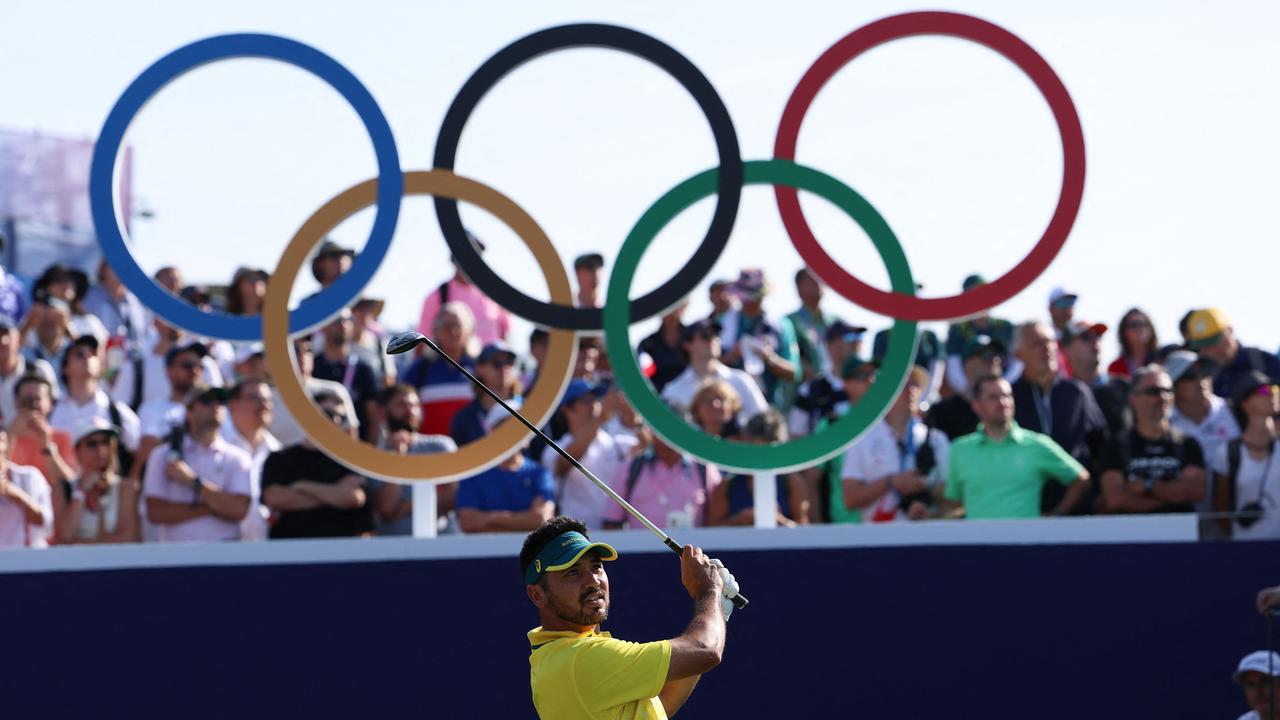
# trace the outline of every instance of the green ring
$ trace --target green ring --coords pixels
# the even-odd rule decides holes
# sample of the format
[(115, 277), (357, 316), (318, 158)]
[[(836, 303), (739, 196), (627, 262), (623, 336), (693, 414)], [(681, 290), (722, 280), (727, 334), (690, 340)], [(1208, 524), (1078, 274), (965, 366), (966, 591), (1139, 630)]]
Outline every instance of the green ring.
[[(604, 338), (617, 383), (638, 412), (663, 440), (708, 464), (739, 472), (784, 472), (811, 466), (838, 455), (884, 415), (906, 382), (917, 350), (916, 321), (894, 320), (881, 373), (868, 392), (847, 414), (817, 433), (777, 445), (761, 445), (727, 441), (707, 435), (668, 408), (642, 373), (629, 339), (630, 295), (635, 272), (643, 255), (660, 231), (677, 215), (701, 199), (716, 193), (717, 170), (711, 169), (686, 180), (661, 197), (644, 214), (626, 238), (615, 261), (603, 311)], [(868, 235), (885, 262), (893, 291), (915, 295), (915, 284), (903, 249), (889, 226), (869, 202), (835, 178), (787, 160), (773, 159), (746, 162), (744, 184), (781, 185), (811, 192), (829, 200), (856, 221)]]

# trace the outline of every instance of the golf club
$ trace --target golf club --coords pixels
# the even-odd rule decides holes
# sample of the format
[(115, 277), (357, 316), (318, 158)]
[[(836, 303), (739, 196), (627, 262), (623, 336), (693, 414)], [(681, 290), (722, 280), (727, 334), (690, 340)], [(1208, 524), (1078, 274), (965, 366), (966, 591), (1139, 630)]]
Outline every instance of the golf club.
[[(682, 546), (649, 520), (604, 482), (501, 398), (459, 363), (442, 351), (432, 340), (415, 331), (406, 331), (388, 338), (385, 352), (389, 355), (404, 353), (424, 343), (438, 355), (446, 360), (526, 427), (537, 435), (574, 467), (621, 506), (628, 513), (662, 540), (664, 544), (678, 555), (682, 555)], [(731, 598), (737, 610), (745, 608), (750, 602), (740, 593)]]

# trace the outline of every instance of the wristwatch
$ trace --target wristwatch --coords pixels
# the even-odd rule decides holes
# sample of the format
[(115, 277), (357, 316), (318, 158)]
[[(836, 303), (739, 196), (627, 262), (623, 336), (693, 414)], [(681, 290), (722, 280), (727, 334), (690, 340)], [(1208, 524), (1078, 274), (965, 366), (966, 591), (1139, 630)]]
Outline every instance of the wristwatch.
[(1143, 494), (1146, 496), (1151, 496), (1153, 491), (1154, 483), (1155, 482), (1153, 478), (1148, 477), (1143, 479)]

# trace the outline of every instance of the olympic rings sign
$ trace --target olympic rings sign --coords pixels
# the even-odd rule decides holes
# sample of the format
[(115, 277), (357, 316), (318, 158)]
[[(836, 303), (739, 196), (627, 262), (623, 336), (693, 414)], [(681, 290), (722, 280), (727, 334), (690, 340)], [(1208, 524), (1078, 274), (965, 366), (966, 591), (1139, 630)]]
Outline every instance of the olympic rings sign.
[[(238, 341), (262, 340), (284, 404), (318, 446), (363, 473), (395, 481), (445, 481), (465, 477), (495, 465), (527, 437), (517, 423), (504, 423), (493, 433), (448, 455), (404, 457), (355, 441), (337, 430), (304, 395), (290, 351), (289, 337), (322, 324), (358, 296), (387, 254), (403, 194), (433, 195), (442, 233), (456, 261), (479, 288), (514, 314), (552, 331), (545, 367), (523, 406), (529, 419), (542, 425), (557, 405), (570, 378), (576, 352), (575, 332), (603, 332), (619, 385), (657, 435), (703, 461), (734, 470), (780, 472), (813, 465), (841, 452), (885, 413), (907, 378), (917, 348), (916, 321), (954, 319), (987, 310), (1023, 290), (1048, 266), (1066, 241), (1082, 201), (1085, 170), (1084, 140), (1078, 115), (1068, 92), (1047, 62), (1021, 39), (988, 21), (950, 12), (913, 12), (884, 18), (853, 31), (825, 51), (802, 78), (787, 103), (775, 139), (774, 159), (744, 162), (728, 110), (710, 82), (686, 57), (658, 39), (631, 29), (603, 24), (574, 24), (543, 29), (509, 44), (476, 70), (454, 98), (438, 133), (433, 170), (403, 172), (389, 125), (371, 94), (344, 66), (310, 46), (278, 36), (255, 34), (218, 35), (181, 47), (157, 61), (129, 85), (109, 113), (95, 147), (90, 176), (90, 205), (103, 254), (126, 286), (169, 323), (195, 334)], [(1014, 268), (993, 282), (950, 297), (918, 298), (906, 257), (888, 224), (867, 200), (842, 182), (794, 161), (800, 125), (816, 94), (839, 69), (874, 46), (922, 33), (964, 38), (999, 52), (1028, 75), (1049, 104), (1060, 133), (1064, 163), (1059, 203), (1039, 242)], [(168, 82), (201, 64), (235, 57), (263, 57), (293, 64), (326, 81), (351, 104), (371, 137), (379, 174), (332, 198), (301, 226), (279, 261), (260, 317), (200, 311), (164, 291), (140, 269), (127, 247), (117, 215), (114, 178), (119, 148), (133, 116)], [(880, 379), (850, 412), (823, 431), (776, 447), (729, 442), (703, 434), (666, 409), (641, 373), (628, 337), (628, 325), (660, 314), (687, 296), (714, 267), (730, 237), (744, 184), (772, 184), (787, 234), (803, 259), (835, 292), (862, 306), (895, 319)], [(490, 187), (452, 173), (458, 145), (468, 118), (484, 95), (510, 71), (546, 52), (585, 46), (615, 49), (640, 57), (666, 71), (690, 93), (708, 120), (720, 164), (679, 184), (647, 209), (623, 243), (609, 281), (604, 309), (574, 308), (563, 263), (543, 231), (516, 203)], [(528, 297), (495, 274), (467, 240), (457, 209), (457, 200), (475, 203), (505, 221), (530, 248), (549, 284), (550, 303)], [(815, 239), (798, 203), (797, 189), (814, 192), (840, 207), (865, 230), (887, 265), (892, 291), (886, 293), (862, 282), (835, 263)], [(631, 301), (630, 288), (641, 257), (659, 231), (683, 209), (714, 192), (717, 202), (710, 226), (687, 266), (653, 292)], [(371, 204), (377, 209), (369, 239), (350, 270), (331, 286), (289, 312), (288, 299), (302, 263), (324, 234), (350, 215)]]

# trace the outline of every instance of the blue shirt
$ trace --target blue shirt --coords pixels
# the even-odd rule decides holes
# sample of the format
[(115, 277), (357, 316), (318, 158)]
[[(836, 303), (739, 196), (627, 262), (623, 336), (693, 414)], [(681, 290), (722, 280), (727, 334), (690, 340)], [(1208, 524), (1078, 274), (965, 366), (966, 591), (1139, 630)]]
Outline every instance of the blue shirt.
[(453, 417), (450, 424), (450, 435), (455, 443), (460, 446), (470, 443), (485, 436), (487, 432), (483, 422), (488, 411), (481, 407), (479, 400), (475, 400), (458, 411)]
[(547, 500), (554, 500), (555, 492), (553, 481), (550, 471), (525, 457), (524, 464), (515, 472), (494, 467), (476, 476), (460, 481), (456, 496), (457, 509), (470, 508), (485, 511), (505, 510), (515, 512), (529, 509), (535, 497), (541, 497)]

